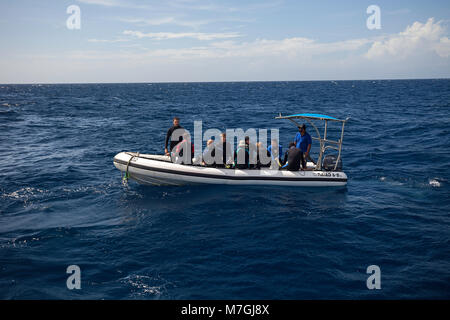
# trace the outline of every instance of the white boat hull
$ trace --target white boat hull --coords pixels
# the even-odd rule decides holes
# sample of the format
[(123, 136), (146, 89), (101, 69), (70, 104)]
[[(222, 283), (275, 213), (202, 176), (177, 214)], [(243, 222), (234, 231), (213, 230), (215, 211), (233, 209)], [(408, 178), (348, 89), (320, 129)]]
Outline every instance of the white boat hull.
[(190, 165), (176, 164), (171, 162), (168, 156), (139, 154), (128, 152), (121, 152), (114, 157), (114, 166), (122, 172), (128, 172), (129, 178), (134, 180), (141, 184), (156, 185), (179, 185), (202, 184), (248, 185), (302, 186), (315, 187), (345, 186), (347, 183), (347, 175), (343, 172), (319, 171), (299, 171), (271, 170), (267, 168), (261, 169), (250, 169), (246, 170), (234, 169), (216, 168)]

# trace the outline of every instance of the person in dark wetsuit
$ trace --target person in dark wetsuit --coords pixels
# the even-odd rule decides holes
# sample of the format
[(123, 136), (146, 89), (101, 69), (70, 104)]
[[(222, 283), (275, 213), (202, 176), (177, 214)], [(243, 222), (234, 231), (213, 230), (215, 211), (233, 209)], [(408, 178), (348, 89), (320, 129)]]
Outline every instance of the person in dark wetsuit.
[(300, 148), (296, 148), (295, 143), (291, 142), (290, 147), (286, 152), (284, 162), (285, 160), (285, 165), (281, 168), (283, 169), (291, 171), (299, 171), (301, 164), (303, 161), (303, 153)]
[(231, 145), (226, 141), (226, 133), (221, 133), (221, 141), (215, 144), (213, 150), (211, 154), (213, 158), (216, 156), (216, 152), (218, 152), (219, 157), (218, 161), (215, 162), (215, 165), (220, 168), (225, 168), (230, 166), (233, 161), (233, 153), (231, 149)]
[(250, 167), (250, 156), (248, 143), (247, 145), (244, 140), (241, 140), (235, 153), (235, 167), (238, 169), (249, 169)]
[(214, 150), (214, 140), (210, 139), (207, 142), (206, 148), (204, 150), (202, 156), (202, 165), (206, 166), (210, 166), (213, 165), (212, 156), (213, 155), (211, 155)]
[[(173, 120), (173, 125), (167, 132), (165, 142), (165, 155), (169, 155), (170, 153), (177, 144), (183, 140), (183, 138), (184, 128), (179, 125), (179, 121), (180, 122), (178, 117), (174, 117)], [(172, 134), (179, 129), (183, 131), (176, 132), (175, 134), (180, 136), (178, 140), (173, 140), (172, 138)], [(170, 149), (168, 149), (169, 143), (169, 138), (170, 140)]]
[[(271, 156), (271, 155), (269, 151), (265, 147), (262, 142), (257, 142), (256, 145), (257, 151), (256, 149), (257, 159), (256, 163), (255, 168), (260, 169), (260, 168), (269, 167), (271, 166), (271, 160), (270, 162)], [(264, 159), (263, 154), (265, 152), (266, 159)]]

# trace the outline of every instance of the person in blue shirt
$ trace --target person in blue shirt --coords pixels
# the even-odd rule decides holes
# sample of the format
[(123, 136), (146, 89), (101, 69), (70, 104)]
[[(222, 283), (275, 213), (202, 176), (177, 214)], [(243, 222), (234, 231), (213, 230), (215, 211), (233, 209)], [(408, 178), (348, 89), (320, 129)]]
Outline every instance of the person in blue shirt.
[(296, 148), (300, 149), (303, 153), (302, 166), (305, 170), (306, 166), (306, 162), (309, 160), (315, 164), (314, 160), (312, 159), (310, 155), (310, 151), (312, 143), (312, 139), (310, 135), (306, 132), (306, 125), (304, 124), (301, 126), (297, 128), (299, 128), (299, 132), (297, 133), (295, 137), (294, 142), (296, 144)]

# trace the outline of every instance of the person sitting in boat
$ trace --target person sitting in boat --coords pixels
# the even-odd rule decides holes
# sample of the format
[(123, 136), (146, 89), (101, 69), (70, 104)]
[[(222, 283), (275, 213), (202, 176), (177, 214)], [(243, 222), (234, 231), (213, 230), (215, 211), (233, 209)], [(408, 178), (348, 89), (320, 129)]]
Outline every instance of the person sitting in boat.
[(270, 167), (271, 165), (271, 155), (269, 151), (262, 142), (258, 142), (257, 144), (256, 142), (256, 151), (257, 159), (255, 167), (258, 169), (264, 167)]
[(235, 168), (240, 169), (249, 169), (250, 167), (250, 157), (249, 146), (250, 145), (246, 144), (245, 140), (241, 140), (239, 143), (235, 153)]
[[(220, 138), (221, 136), (221, 141), (217, 143), (214, 145), (214, 149), (211, 154), (212, 156), (215, 160), (215, 165), (220, 168), (229, 168), (233, 162), (233, 158), (234, 158), (231, 146), (226, 140), (226, 133), (221, 133)], [(216, 157), (216, 153), (217, 155), (217, 160)]]
[(260, 151), (263, 149), (262, 142), (258, 142), (255, 144), (256, 148), (256, 152), (255, 156), (256, 158), (256, 162), (253, 166), (254, 168), (258, 169), (264, 166), (266, 166), (261, 162)]
[(303, 161), (303, 154), (301, 150), (302, 149), (297, 148), (295, 142), (291, 142), (289, 146), (289, 148), (286, 152), (284, 160), (285, 165), (281, 168), (283, 169), (291, 171), (299, 171), (300, 167), (300, 165)]
[(192, 143), (191, 144), (190, 134), (186, 132), (182, 135), (183, 140), (177, 144), (172, 152), (172, 162), (179, 164), (191, 164), (192, 162), (192, 157), (194, 153), (194, 147)]
[(312, 139), (310, 135), (306, 131), (306, 126), (304, 123), (302, 126), (298, 127), (299, 131), (296, 135), (294, 141), (296, 145), (296, 149), (297, 148), (301, 150), (303, 154), (302, 165), (303, 169), (306, 169), (306, 164), (308, 160), (314, 163), (315, 164), (314, 160), (311, 158), (310, 153), (312, 143)]
[(249, 136), (245, 136), (245, 139), (244, 139), (246, 147), (247, 147), (249, 155), (249, 158), (250, 168), (257, 168), (258, 158), (258, 150), (257, 143), (252, 143)]
[(202, 156), (202, 165), (206, 166), (213, 165), (214, 161), (212, 154), (212, 153), (214, 150), (214, 140), (210, 139), (207, 142), (207, 144)]
[[(180, 121), (178, 117), (174, 117), (173, 120), (173, 125), (172, 127), (168, 129), (166, 136), (165, 143), (165, 150), (164, 148), (165, 155), (170, 155), (170, 154), (175, 146), (183, 140), (184, 127), (180, 126)], [(170, 146), (169, 143), (169, 139), (170, 141)], [(173, 140), (172, 138), (173, 135)]]
[(267, 148), (268, 154), (271, 158), (271, 167), (275, 168), (279, 167), (278, 168), (282, 166), (282, 146), (277, 143), (279, 142), (275, 139), (271, 140), (271, 145)]

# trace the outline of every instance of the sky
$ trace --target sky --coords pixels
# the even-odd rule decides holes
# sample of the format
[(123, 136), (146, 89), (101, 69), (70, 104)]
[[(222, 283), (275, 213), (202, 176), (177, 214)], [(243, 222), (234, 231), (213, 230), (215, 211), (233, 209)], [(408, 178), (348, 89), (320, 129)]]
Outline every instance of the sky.
[[(245, 0), (180, 0), (158, 1), (118, 0), (0, 0), (0, 83), (109, 83), (152, 82), (255, 81), (333, 80), (450, 78), (450, 1), (384, 0), (333, 1), (323, 0), (310, 1), (266, 0), (255, 1)], [(379, 20), (374, 19), (374, 11), (366, 12), (372, 4), (379, 8)], [(75, 11), (67, 11), (70, 6), (78, 6), (80, 14), (78, 20)], [(368, 27), (367, 19), (370, 26), (379, 21), (379, 28)]]

